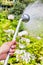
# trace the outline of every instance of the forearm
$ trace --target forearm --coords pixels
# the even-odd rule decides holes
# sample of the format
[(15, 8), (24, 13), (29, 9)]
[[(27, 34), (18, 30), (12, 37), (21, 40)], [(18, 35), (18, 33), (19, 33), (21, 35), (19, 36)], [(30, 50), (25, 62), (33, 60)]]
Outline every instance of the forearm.
[(2, 49), (0, 46), (0, 60), (4, 60), (6, 58), (7, 54), (3, 54)]

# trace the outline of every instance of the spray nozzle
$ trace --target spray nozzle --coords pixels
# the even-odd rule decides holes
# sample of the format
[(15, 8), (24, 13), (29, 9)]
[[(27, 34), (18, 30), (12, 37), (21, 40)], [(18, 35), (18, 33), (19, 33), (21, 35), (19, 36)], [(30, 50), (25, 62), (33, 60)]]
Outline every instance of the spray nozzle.
[(30, 20), (30, 16), (27, 14), (23, 14), (22, 17), (22, 21), (28, 22)]

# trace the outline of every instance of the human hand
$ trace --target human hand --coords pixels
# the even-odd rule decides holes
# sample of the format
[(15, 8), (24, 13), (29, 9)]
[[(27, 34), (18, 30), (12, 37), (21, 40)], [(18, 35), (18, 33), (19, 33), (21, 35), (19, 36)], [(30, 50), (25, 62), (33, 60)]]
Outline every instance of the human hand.
[(7, 42), (3, 44), (0, 48), (0, 60), (2, 60), (6, 59), (6, 57), (9, 51), (10, 56), (13, 56), (15, 50), (14, 50), (16, 47), (16, 42), (12, 41), (11, 42)]

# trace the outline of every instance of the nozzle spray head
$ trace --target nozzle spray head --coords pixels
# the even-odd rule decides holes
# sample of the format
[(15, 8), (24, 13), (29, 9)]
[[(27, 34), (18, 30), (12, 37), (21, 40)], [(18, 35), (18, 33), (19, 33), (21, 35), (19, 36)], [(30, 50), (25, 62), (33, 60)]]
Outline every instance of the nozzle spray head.
[(30, 20), (30, 16), (27, 14), (23, 14), (22, 17), (22, 21), (27, 22)]

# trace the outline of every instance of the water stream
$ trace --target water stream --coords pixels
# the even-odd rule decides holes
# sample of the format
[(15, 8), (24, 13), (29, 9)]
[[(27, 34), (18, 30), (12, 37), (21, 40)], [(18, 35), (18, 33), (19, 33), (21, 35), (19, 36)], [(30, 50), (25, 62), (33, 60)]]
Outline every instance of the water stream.
[(29, 14), (30, 18), (30, 21), (27, 23), (25, 23), (25, 26), (27, 30), (28, 30), (30, 35), (37, 36), (41, 35), (39, 36), (43, 35), (43, 3), (39, 0), (34, 3), (30, 5), (28, 5), (24, 12), (24, 14)]

